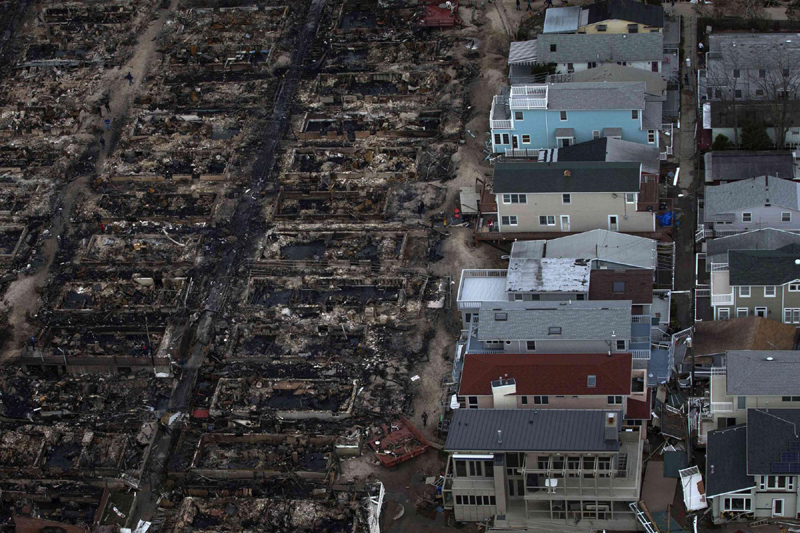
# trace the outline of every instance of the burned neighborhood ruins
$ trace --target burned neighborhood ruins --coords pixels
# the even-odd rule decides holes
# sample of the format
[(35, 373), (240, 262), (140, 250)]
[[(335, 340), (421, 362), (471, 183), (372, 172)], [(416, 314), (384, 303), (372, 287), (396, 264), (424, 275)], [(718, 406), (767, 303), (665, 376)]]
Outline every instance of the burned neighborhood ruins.
[[(730, 6), (631, 0), (584, 0), (555, 7), (550, 0), (0, 0), (0, 494), (0, 531), (88, 533), (269, 532), (507, 532), (775, 530), (800, 527), (796, 422), (800, 273), (797, 142), (793, 109), (799, 87), (791, 33), (800, 31), (787, 1), (761, 8), (774, 24)], [(775, 53), (770, 64), (757, 62), (759, 49)], [(764, 109), (762, 122), (741, 107)]]

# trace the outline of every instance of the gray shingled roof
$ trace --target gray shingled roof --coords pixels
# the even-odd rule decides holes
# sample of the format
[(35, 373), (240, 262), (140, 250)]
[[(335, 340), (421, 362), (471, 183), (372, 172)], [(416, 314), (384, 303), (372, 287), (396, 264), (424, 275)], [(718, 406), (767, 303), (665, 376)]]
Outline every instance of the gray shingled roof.
[(800, 244), (800, 234), (772, 228), (764, 228), (743, 233), (712, 239), (706, 242), (708, 263), (726, 263), (728, 250), (775, 250), (790, 244)]
[(581, 6), (570, 6), (569, 7), (551, 8), (547, 9), (545, 15), (545, 20), (542, 33), (566, 33), (575, 32), (578, 30), (581, 14)]
[(718, 216), (736, 213), (742, 210), (755, 207), (762, 207), (768, 204), (794, 210), (800, 210), (800, 195), (798, 191), (800, 184), (786, 180), (763, 176), (720, 185), (705, 187), (705, 203), (704, 212), (705, 220), (712, 221)]
[[(577, 71), (571, 74), (571, 82), (645, 82), (646, 86), (645, 92), (649, 95), (663, 97), (667, 88), (667, 82), (663, 78), (660, 73), (648, 71), (643, 69), (628, 66), (618, 65), (614, 63), (606, 63), (593, 68), (581, 71)], [(548, 9), (548, 14), (551, 10), (552, 9)]]
[(794, 262), (800, 257), (800, 244), (791, 244), (776, 250), (732, 250), (728, 252), (729, 275), (730, 285), (735, 286), (747, 285), (752, 286), (779, 285), (800, 279), (800, 266)]
[(773, 176), (785, 179), (792, 179), (794, 175), (794, 163), (792, 153), (788, 151), (783, 152), (777, 151), (713, 151), (704, 154), (705, 166), (705, 181), (731, 181), (748, 179), (760, 176)]
[(660, 131), (662, 127), (662, 103), (659, 101), (647, 101), (642, 116), (642, 121), (643, 129)]
[(645, 110), (645, 82), (575, 82), (548, 84), (548, 110), (604, 110), (608, 109), (625, 110)]
[(503, 162), (495, 164), (493, 188), (494, 194), (515, 193), (554, 193), (607, 192), (622, 193), (639, 191), (640, 172), (641, 164), (632, 162), (560, 162), (550, 163), (528, 162)]
[(519, 64), (520, 65), (535, 64), (537, 60), (537, 40), (530, 40), (528, 41), (519, 41), (511, 42), (508, 60), (508, 64), (511, 65)]
[[(482, 302), (480, 310), (477, 336), (478, 340), (540, 340), (550, 339), (571, 340), (584, 340), (611, 339), (613, 335), (620, 340), (631, 339), (631, 301), (594, 301), (550, 302), (544, 301), (522, 302)], [(561, 327), (561, 335), (550, 335), (550, 327)]]
[[(464, 451), (487, 452), (496, 451), (613, 452), (618, 451), (620, 446), (618, 440), (606, 440), (605, 419), (607, 411), (600, 410), (520, 409), (505, 410), (495, 409), (459, 409), (454, 412), (445, 446), (445, 451)], [(619, 411), (608, 411), (616, 413), (618, 430), (621, 416)], [(498, 431), (502, 432), (498, 440)]]
[(746, 461), (747, 449), (747, 426), (741, 425), (721, 430), (709, 432), (706, 449), (706, 494), (708, 498), (754, 487), (755, 482), (753, 477), (747, 475)]
[(800, 395), (800, 351), (770, 350), (738, 350), (726, 352), (727, 380), (727, 394), (731, 396), (763, 395), (767, 396)]
[(719, 62), (729, 70), (735, 68), (744, 69), (751, 68), (755, 69), (784, 68), (784, 64), (788, 65), (800, 63), (800, 50), (797, 45), (800, 41), (796, 34), (778, 33), (714, 33), (709, 36), (710, 67)]
[[(663, 61), (663, 36), (659, 33), (639, 33), (637, 34), (540, 34), (537, 39), (537, 61), (542, 64), (550, 63), (587, 62), (595, 62), (599, 63), (623, 61)], [(556, 44), (556, 52), (551, 52), (551, 44)]]
[(788, 473), (786, 472), (775, 472), (774, 463), (785, 462), (780, 455), (785, 452), (796, 451), (789, 448), (792, 443), (800, 443), (800, 410), (796, 409), (747, 409), (747, 475), (763, 475), (773, 473)]
[[(648, 269), (655, 269), (657, 265), (657, 241), (651, 239), (599, 229), (545, 241), (527, 241), (515, 242), (512, 246), (511, 257), (581, 258), (586, 259), (597, 259), (608, 262)], [(532, 252), (526, 253), (529, 248)]]

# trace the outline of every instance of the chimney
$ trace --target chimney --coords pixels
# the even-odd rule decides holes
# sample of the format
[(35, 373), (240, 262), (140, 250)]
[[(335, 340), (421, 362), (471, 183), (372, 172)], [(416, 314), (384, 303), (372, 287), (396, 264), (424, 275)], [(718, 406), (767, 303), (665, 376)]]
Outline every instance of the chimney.
[(564, 170), (564, 176), (568, 177), (571, 176), (571, 171), (569, 170)]
[(604, 426), (605, 434), (605, 441), (610, 442), (617, 441), (619, 431), (617, 423), (618, 413), (614, 412), (607, 412), (605, 418), (605, 422)]

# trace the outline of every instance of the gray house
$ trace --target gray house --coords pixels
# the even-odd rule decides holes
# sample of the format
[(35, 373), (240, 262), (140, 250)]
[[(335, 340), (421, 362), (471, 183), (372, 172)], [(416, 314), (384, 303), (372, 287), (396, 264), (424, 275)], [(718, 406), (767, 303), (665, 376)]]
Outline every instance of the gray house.
[(663, 74), (663, 34), (655, 33), (616, 34), (603, 33), (591, 34), (541, 34), (537, 37), (536, 56), (536, 64), (556, 63), (556, 73), (563, 74), (594, 68), (605, 63), (614, 63)]
[(619, 411), (592, 410), (478, 409), (460, 409), (455, 411), (445, 446), (448, 458), (443, 489), (444, 508), (453, 510), (456, 520), (473, 522), (489, 520), (491, 528), (525, 531), (528, 526), (540, 528), (572, 526), (579, 521), (586, 530), (608, 528), (622, 530), (636, 530), (636, 518), (629, 506), (640, 497), (643, 441), (636, 430), (621, 431)]
[(800, 232), (800, 183), (768, 176), (762, 176), (714, 186), (706, 186), (704, 202), (699, 212), (697, 240), (735, 234), (762, 228), (772, 228)]
[(765, 409), (747, 409), (746, 426), (737, 426), (709, 433), (706, 463), (706, 496), (711, 502), (713, 520), (719, 523), (740, 519), (779, 518), (799, 518), (798, 485), (800, 473), (800, 442), (797, 435), (797, 428), (800, 423), (800, 409)]
[(800, 264), (796, 263), (800, 255), (800, 244), (790, 244), (775, 250), (728, 250), (726, 263), (711, 263), (710, 283), (711, 303), (716, 321), (735, 317), (760, 316), (790, 324), (800, 325)]
[(757, 177), (772, 176), (784, 179), (798, 179), (798, 168), (794, 154), (788, 151), (756, 151), (730, 150), (728, 151), (712, 151), (704, 154), (705, 170), (705, 182), (718, 184), (749, 179)]
[[(495, 165), (493, 190), (497, 204), (497, 230), (501, 232), (556, 233), (574, 233), (598, 229), (634, 233), (654, 232), (656, 228), (657, 192), (643, 183), (640, 163), (569, 162), (548, 163), (506, 162)], [(639, 198), (645, 195), (651, 196), (656, 194), (654, 210), (652, 198)]]

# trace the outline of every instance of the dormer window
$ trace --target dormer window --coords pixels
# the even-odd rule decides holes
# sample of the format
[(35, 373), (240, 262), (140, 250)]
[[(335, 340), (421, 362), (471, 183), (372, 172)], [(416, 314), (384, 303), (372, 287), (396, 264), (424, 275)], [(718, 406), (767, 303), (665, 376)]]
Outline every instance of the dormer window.
[(587, 388), (595, 388), (596, 386), (596, 375), (588, 375), (587, 378)]

